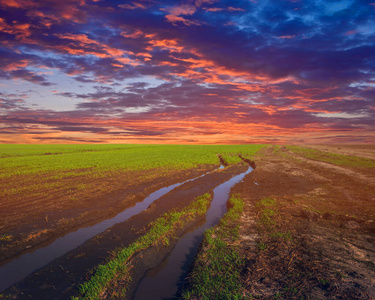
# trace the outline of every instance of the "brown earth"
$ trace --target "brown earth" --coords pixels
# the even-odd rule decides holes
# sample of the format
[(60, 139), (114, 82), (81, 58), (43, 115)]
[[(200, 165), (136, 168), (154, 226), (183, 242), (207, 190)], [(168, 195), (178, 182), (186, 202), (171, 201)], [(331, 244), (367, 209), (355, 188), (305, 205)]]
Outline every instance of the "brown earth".
[[(164, 173), (159, 170), (135, 171), (119, 172), (115, 174), (108, 174), (103, 178), (94, 178), (91, 174), (72, 176), (64, 180), (63, 189), (56, 189), (52, 187), (39, 191), (37, 196), (33, 195), (23, 195), (17, 194), (9, 196), (1, 200), (0, 221), (0, 263), (6, 260), (44, 246), (59, 237), (80, 227), (89, 225), (111, 217), (142, 200), (149, 194), (160, 188), (195, 177), (214, 169), (216, 166), (202, 166), (196, 169), (188, 170), (170, 170)], [(19, 182), (7, 183), (15, 186), (31, 184), (36, 182), (42, 184), (44, 179), (18, 178)], [(91, 187), (80, 190), (71, 187), (78, 182), (83, 185)], [(47, 175), (46, 181), (52, 181)], [(6, 181), (1, 185), (7, 185)]]
[[(247, 296), (262, 299), (375, 299), (375, 168), (343, 167), (324, 162), (308, 159), (292, 152), (287, 147), (273, 148), (263, 148), (255, 159), (257, 168), (245, 178), (243, 182), (235, 186), (232, 192), (241, 195), (245, 201), (245, 210), (240, 222), (241, 226), (240, 249), (245, 258), (246, 266), (242, 273), (242, 279), (245, 286)], [(328, 152), (375, 159), (375, 146), (313, 146), (314, 149)], [(267, 197), (274, 205), (262, 205), (261, 200)]]
[[(92, 270), (99, 264), (105, 262), (117, 247), (126, 247), (146, 232), (148, 224), (172, 209), (181, 209), (192, 203), (195, 198), (213, 190), (217, 186), (228, 180), (233, 176), (245, 171), (247, 167), (243, 164), (228, 167), (224, 169), (215, 171), (194, 181), (185, 183), (157, 200), (147, 209), (124, 222), (114, 225), (103, 233), (92, 238), (76, 249), (57, 259), (45, 267), (29, 276), (4, 292), (4, 299), (68, 299), (77, 292), (78, 286), (90, 277)], [(147, 270), (157, 265), (170, 251), (177, 240), (186, 230), (200, 222), (203, 218), (197, 218), (194, 223), (189, 223), (187, 227), (178, 230), (174, 239), (170, 243), (168, 247), (154, 247), (137, 254), (132, 260), (138, 261), (136, 270), (132, 274), (133, 280), (129, 294), (135, 289), (137, 282)]]

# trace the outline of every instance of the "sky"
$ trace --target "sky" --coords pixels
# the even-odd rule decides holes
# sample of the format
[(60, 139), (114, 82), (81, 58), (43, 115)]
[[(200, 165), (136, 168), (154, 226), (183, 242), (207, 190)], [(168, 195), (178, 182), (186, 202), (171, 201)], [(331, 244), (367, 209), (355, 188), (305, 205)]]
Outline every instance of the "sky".
[(143, 0), (0, 0), (0, 143), (107, 143), (242, 144), (251, 143), (310, 144), (375, 143), (375, 1), (351, 0), (330, 1), (322, 0), (187, 0), (183, 1)]

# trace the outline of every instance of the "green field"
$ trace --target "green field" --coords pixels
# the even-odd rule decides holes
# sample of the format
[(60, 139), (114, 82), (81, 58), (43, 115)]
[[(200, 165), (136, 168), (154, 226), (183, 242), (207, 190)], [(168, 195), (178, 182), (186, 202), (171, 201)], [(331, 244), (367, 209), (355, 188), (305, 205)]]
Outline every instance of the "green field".
[(110, 178), (123, 175), (129, 171), (135, 171), (156, 170), (155, 175), (172, 170), (183, 170), (196, 168), (205, 165), (219, 165), (219, 160), (217, 156), (219, 154), (230, 164), (242, 161), (236, 154), (240, 153), (246, 157), (253, 155), (263, 145), (217, 146), (156, 145), (0, 145), (0, 179), (2, 180), (0, 196), (5, 197), (21, 193), (25, 195), (39, 195), (39, 190), (52, 188), (57, 189), (69, 186), (78, 190), (89, 188), (91, 180)]
[[(219, 165), (219, 160), (217, 156), (219, 153), (230, 165), (242, 161), (236, 154), (240, 153), (245, 157), (249, 157), (262, 147), (262, 145), (208, 146), (164, 145), (39, 145), (6, 145), (0, 145), (0, 177), (2, 184), (0, 184), (0, 197), (6, 197), (20, 193), (24, 196), (35, 195), (40, 196), (40, 191), (47, 189), (58, 189), (70, 187), (75, 190), (80, 190), (92, 187), (90, 182), (95, 182), (96, 190), (100, 189), (96, 179), (101, 179), (104, 186), (106, 179), (111, 179), (113, 185), (113, 178), (123, 176), (126, 172), (135, 171), (155, 170), (154, 175), (146, 174), (142, 176), (156, 176), (172, 170), (185, 170), (207, 165)], [(111, 186), (106, 186), (103, 190), (111, 190)]]
[(261, 145), (235, 145), (215, 146), (161, 145), (50, 145), (11, 145), (5, 144), (0, 146), (0, 178), (7, 178), (15, 175), (28, 174), (35, 174), (53, 172), (64, 172), (72, 170), (88, 170), (92, 171), (93, 168), (98, 171), (117, 170), (144, 170), (156, 168), (167, 168), (186, 169), (208, 164), (217, 165), (219, 161), (216, 155), (221, 154), (228, 163), (236, 163), (240, 161), (239, 157), (233, 154), (241, 153), (245, 156), (252, 155), (263, 146)]

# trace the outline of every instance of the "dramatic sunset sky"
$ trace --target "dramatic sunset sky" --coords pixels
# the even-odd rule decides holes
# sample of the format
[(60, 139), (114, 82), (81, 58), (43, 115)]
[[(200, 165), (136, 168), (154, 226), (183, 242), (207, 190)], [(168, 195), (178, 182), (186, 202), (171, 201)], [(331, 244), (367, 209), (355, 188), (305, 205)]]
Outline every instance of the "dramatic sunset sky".
[(0, 0), (0, 143), (204, 143), (375, 143), (375, 0), (310, 1), (304, 0), (169, 0)]

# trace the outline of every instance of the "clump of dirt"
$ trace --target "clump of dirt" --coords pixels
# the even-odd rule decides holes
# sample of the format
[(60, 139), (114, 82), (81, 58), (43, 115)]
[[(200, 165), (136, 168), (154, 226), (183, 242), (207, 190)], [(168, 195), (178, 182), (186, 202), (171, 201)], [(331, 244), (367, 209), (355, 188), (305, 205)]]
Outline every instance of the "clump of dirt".
[[(375, 193), (373, 172), (366, 172), (357, 168), (343, 167), (311, 160), (290, 151), (285, 147), (270, 147), (262, 150), (254, 159), (258, 167), (233, 189), (232, 193), (239, 193), (245, 200), (245, 212), (241, 219), (241, 235), (240, 240), (241, 250), (246, 262), (241, 275), (247, 296), (264, 299), (375, 299), (375, 206), (373, 201)], [(366, 181), (359, 181), (358, 177), (367, 174)], [(340, 151), (345, 152), (342, 145)], [(353, 151), (351, 147), (347, 152)]]

